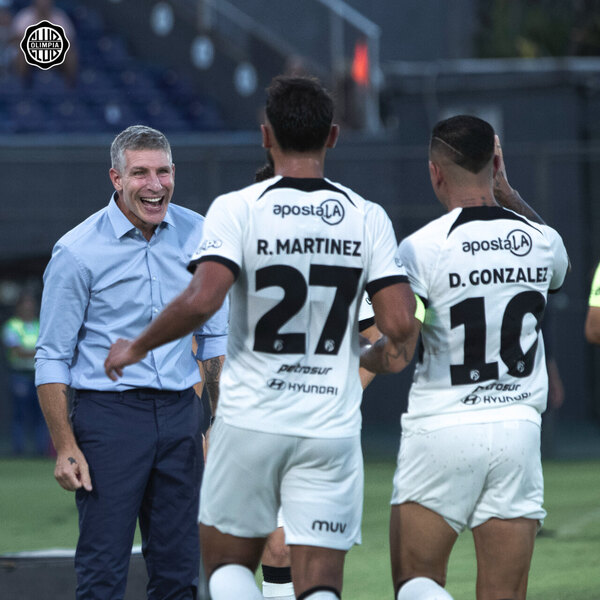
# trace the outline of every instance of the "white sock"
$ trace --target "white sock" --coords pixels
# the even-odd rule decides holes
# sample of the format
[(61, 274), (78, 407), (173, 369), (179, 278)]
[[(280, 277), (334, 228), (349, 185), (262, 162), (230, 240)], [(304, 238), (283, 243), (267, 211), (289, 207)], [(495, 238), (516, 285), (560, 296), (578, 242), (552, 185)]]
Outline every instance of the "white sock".
[(214, 571), (209, 580), (209, 589), (212, 600), (239, 600), (243, 598), (245, 600), (263, 600), (262, 595), (258, 589), (254, 578), (254, 574), (246, 567), (236, 564), (229, 564), (221, 567)]
[(406, 582), (400, 589), (397, 596), (397, 600), (453, 600), (452, 596), (443, 588), (431, 579), (423, 577), (417, 577)]
[(339, 598), (334, 592), (321, 590), (313, 593), (313, 594), (304, 597), (304, 600), (339, 600)]
[(280, 600), (295, 600), (294, 590), (292, 582), (284, 583), (275, 583), (263, 581), (262, 585), (263, 597), (265, 598)]

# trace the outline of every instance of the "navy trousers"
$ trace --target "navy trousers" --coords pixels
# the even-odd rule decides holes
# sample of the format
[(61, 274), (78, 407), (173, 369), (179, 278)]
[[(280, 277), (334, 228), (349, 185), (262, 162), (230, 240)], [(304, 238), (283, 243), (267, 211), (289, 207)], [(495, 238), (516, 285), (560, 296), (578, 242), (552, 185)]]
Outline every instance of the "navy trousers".
[(139, 518), (143, 552), (149, 577), (147, 596), (148, 600), (191, 600), (196, 598), (199, 574), (199, 542), (197, 522), (200, 483), (203, 467), (201, 435), (202, 425), (201, 403), (192, 388), (181, 392), (140, 389), (122, 392), (75, 391), (71, 416), (76, 439), (89, 464), (93, 489), (90, 493), (80, 488), (76, 493), (80, 532), (75, 559), (78, 600), (120, 600), (124, 597), (129, 564), (136, 523)]

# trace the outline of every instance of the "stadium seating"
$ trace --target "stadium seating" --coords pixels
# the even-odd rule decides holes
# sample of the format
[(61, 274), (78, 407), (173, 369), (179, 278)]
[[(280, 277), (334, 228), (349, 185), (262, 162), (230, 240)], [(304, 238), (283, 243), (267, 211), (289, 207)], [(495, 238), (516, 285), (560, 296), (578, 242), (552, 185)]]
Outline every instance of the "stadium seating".
[[(0, 73), (0, 134), (12, 134), (113, 133), (132, 123), (144, 123), (169, 133), (220, 130), (225, 126), (216, 102), (198, 95), (191, 82), (173, 68), (162, 68), (144, 63), (129, 52), (126, 40), (105, 27), (101, 14), (92, 8), (69, 0), (57, 0), (56, 5), (66, 11), (73, 21), (77, 32), (80, 65), (77, 85), (70, 89), (57, 68), (46, 70), (33, 69), (31, 81), (27, 86), (12, 71)], [(30, 2), (23, 0), (13, 0), (11, 11), (15, 12)]]

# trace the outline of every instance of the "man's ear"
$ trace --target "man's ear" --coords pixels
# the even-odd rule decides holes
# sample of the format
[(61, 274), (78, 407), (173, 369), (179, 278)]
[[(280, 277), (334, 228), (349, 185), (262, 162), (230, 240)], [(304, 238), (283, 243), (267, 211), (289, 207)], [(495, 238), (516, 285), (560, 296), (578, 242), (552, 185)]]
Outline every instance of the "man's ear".
[(262, 146), (266, 149), (271, 148), (273, 144), (272, 143), (272, 139), (273, 133), (271, 129), (265, 124), (261, 124)]
[(500, 168), (502, 160), (502, 159), (498, 154), (494, 154), (493, 159), (493, 178), (495, 178), (497, 173)]
[(114, 187), (117, 192), (121, 192), (123, 188), (121, 174), (115, 168), (110, 168), (109, 172), (109, 176), (112, 182)]
[(429, 171), (430, 175), (431, 183), (435, 191), (439, 188), (443, 180), (443, 175), (439, 165), (429, 159)]
[(326, 148), (334, 148), (336, 144), (339, 137), (340, 129), (338, 124), (332, 124), (327, 140), (326, 144)]

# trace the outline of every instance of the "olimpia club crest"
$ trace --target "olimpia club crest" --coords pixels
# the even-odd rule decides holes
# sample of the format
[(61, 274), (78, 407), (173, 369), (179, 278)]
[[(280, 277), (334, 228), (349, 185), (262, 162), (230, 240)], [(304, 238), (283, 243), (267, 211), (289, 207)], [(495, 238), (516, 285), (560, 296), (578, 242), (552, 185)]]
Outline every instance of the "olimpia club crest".
[(28, 64), (45, 70), (63, 63), (70, 45), (62, 27), (45, 20), (28, 27), (25, 32), (20, 44), (21, 49)]

